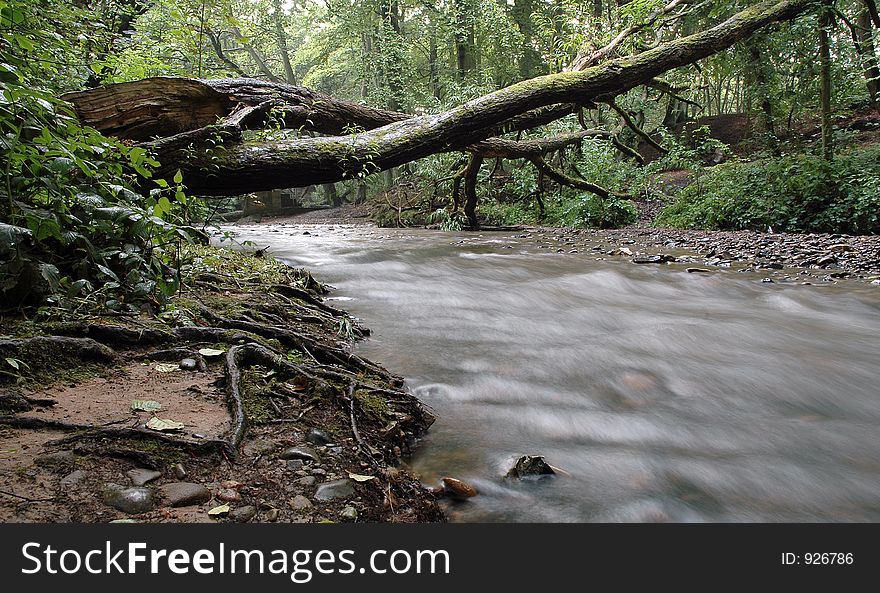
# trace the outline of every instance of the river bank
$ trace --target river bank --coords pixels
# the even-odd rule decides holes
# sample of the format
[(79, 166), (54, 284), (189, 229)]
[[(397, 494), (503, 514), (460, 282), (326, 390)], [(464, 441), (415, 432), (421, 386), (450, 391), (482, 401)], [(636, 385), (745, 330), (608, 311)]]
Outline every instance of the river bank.
[[(732, 269), (743, 272), (755, 272), (775, 282), (802, 283), (831, 283), (848, 280), (880, 284), (880, 235), (855, 236), (836, 234), (804, 234), (746, 231), (713, 231), (668, 229), (645, 226), (634, 226), (611, 230), (521, 226), (511, 230), (472, 231), (477, 234), (489, 234), (507, 242), (510, 248), (520, 243), (534, 243), (548, 253), (587, 254), (594, 258), (629, 259), (638, 264), (681, 264), (694, 273), (705, 273), (717, 269)], [(276, 225), (280, 228), (293, 225), (374, 225), (369, 219), (369, 210), (363, 206), (347, 206), (340, 208), (315, 211), (303, 215), (271, 217), (241, 222)]]
[(353, 342), (370, 333), (351, 317), (321, 301), (322, 286), (305, 271), (288, 268), (257, 252), (244, 253), (194, 247), (183, 269), (185, 288), (162, 314), (131, 317), (64, 314), (38, 321), (4, 316), (0, 352), (5, 362), (0, 388), (0, 522), (336, 522), (343, 521), (422, 522), (443, 520), (434, 496), (399, 464), (435, 419), (402, 385), (402, 380), (376, 364), (350, 353)]

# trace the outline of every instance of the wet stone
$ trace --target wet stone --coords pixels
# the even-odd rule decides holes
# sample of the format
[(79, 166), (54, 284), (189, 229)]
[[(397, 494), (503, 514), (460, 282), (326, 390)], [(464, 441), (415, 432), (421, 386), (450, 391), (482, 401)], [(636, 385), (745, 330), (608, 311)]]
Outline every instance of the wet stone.
[(255, 517), (257, 513), (257, 508), (251, 505), (245, 505), (247, 506), (238, 507), (232, 510), (229, 514), (230, 519), (236, 522), (244, 523), (249, 521)]
[(117, 484), (109, 483), (105, 485), (102, 494), (103, 503), (127, 514), (138, 514), (150, 511), (154, 505), (153, 495), (150, 489), (143, 487), (124, 487)]
[(211, 493), (207, 488), (200, 484), (184, 482), (176, 482), (162, 485), (159, 489), (167, 505), (173, 507), (189, 506), (201, 504), (207, 502), (211, 499)]
[(518, 479), (536, 479), (553, 475), (555, 472), (546, 461), (543, 456), (525, 455), (518, 458), (504, 477)]
[(129, 478), (134, 486), (143, 486), (148, 483), (161, 477), (161, 472), (153, 470), (141, 468), (135, 468), (125, 473)]
[(319, 486), (315, 494), (315, 500), (325, 501), (340, 498), (345, 498), (354, 494), (355, 490), (352, 481), (348, 479), (343, 479), (324, 483)]
[(333, 442), (332, 438), (329, 434), (322, 430), (315, 428), (311, 428), (308, 432), (306, 436), (306, 440), (311, 443), (315, 445), (326, 445)]
[(179, 364), (179, 369), (186, 371), (193, 371), (197, 369), (197, 363), (195, 359), (191, 358), (184, 358)]
[(280, 454), (280, 458), (286, 460), (297, 460), (318, 462), (319, 460), (317, 453), (311, 448), (303, 446), (299, 446), (295, 447), (291, 447), (286, 449)]

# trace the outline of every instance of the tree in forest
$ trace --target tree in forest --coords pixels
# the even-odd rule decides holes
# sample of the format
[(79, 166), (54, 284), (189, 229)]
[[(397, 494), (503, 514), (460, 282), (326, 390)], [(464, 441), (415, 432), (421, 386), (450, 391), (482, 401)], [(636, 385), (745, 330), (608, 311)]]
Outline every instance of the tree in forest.
[[(577, 179), (556, 170), (540, 157), (548, 151), (539, 143), (525, 147), (500, 135), (540, 126), (572, 113), (606, 104), (636, 133), (647, 141), (653, 141), (614, 99), (641, 84), (667, 88), (657, 77), (671, 70), (688, 65), (726, 49), (769, 25), (796, 17), (814, 6), (810, 0), (784, 0), (758, 3), (709, 28), (681, 38), (665, 41), (644, 51), (617, 57), (618, 50), (643, 27), (634, 25), (575, 63), (571, 71), (553, 74), (514, 84), (439, 114), (411, 117), (401, 112), (367, 108), (299, 88), (244, 80), (192, 81), (152, 80), (69, 95), (83, 121), (115, 135), (143, 141), (157, 135), (163, 138), (143, 143), (163, 164), (162, 175), (179, 166), (192, 193), (225, 195), (278, 187), (295, 187), (361, 177), (440, 152), (463, 150), (472, 154), (462, 173), (467, 199), (465, 210), (472, 225), (476, 226), (474, 182), (481, 162), (487, 156), (529, 159), (541, 172), (556, 181), (607, 197), (611, 192), (587, 180)], [(242, 142), (244, 129), (263, 126), (270, 112), (288, 128), (333, 135), (293, 138), (264, 143)], [(674, 1), (644, 16), (650, 23), (675, 14), (683, 3)], [(142, 101), (164, 103), (161, 118), (143, 117)], [(615, 136), (607, 131), (583, 129), (578, 137)], [(107, 118), (103, 107), (114, 103), (117, 113)], [(363, 131), (338, 135), (354, 125)], [(188, 97), (185, 108), (178, 97)], [(549, 146), (564, 140), (551, 138)]]

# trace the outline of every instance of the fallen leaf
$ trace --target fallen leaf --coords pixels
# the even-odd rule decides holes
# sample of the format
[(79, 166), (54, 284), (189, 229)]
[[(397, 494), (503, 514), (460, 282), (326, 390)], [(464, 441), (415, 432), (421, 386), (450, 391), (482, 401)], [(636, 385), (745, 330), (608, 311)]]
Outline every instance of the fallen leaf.
[(136, 524), (141, 522), (139, 521), (134, 519), (128, 518), (125, 518), (121, 519), (112, 520), (108, 523), (115, 524)]
[(370, 476), (358, 474), (353, 473), (349, 472), (349, 478), (357, 482), (364, 482), (375, 479), (375, 476)]
[(178, 370), (180, 364), (168, 363), (160, 363), (155, 365), (155, 370), (165, 373), (172, 372)]
[(163, 408), (159, 402), (152, 400), (133, 400), (131, 404), (131, 409), (136, 410), (149, 412), (153, 412), (161, 410)]
[(153, 430), (162, 432), (163, 431), (174, 431), (183, 429), (184, 425), (183, 423), (165, 419), (161, 419), (157, 417), (153, 417), (147, 422), (146, 427)]
[(199, 354), (205, 357), (211, 358), (220, 356), (225, 353), (225, 350), (216, 349), (212, 348), (203, 348), (198, 350)]
[(217, 516), (227, 514), (231, 511), (229, 504), (224, 504), (213, 508), (208, 511), (208, 516)]

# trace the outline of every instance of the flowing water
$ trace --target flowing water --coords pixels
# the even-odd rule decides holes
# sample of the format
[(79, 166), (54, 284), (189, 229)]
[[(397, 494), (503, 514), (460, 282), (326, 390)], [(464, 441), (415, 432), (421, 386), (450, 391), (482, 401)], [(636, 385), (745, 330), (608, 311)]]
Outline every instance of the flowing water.
[[(261, 225), (235, 228), (239, 240), (251, 240), (290, 264), (310, 268), (317, 278), (336, 287), (331, 297), (374, 331), (356, 350), (406, 378), (408, 386), (439, 417), (410, 464), (428, 485), (446, 474), (472, 482), (481, 495), (446, 508), (451, 521), (760, 521), (880, 521), (880, 289), (869, 285), (799, 286), (760, 283), (760, 277), (721, 270), (712, 274), (687, 274), (682, 266), (639, 266), (626, 261), (601, 261), (593, 255), (551, 253), (515, 233), (464, 234), (351, 227)], [(502, 478), (511, 460), (520, 454), (539, 454), (565, 472), (549, 479), (521, 482)]]

